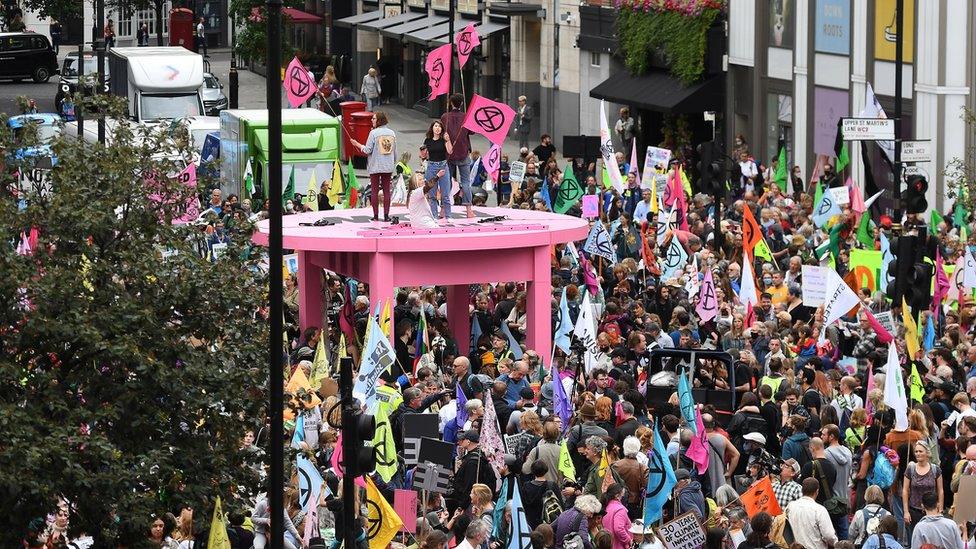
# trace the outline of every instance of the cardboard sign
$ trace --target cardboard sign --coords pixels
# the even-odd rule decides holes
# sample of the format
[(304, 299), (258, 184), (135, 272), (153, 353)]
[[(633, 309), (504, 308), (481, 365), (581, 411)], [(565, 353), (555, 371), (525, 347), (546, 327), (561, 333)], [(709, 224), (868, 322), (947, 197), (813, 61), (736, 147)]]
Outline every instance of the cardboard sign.
[(298, 270), (298, 257), (297, 253), (295, 254), (288, 254), (283, 256), (283, 261), (290, 274), (297, 274)]
[(827, 276), (827, 267), (812, 266), (804, 265), (801, 272), (802, 280), (801, 286), (803, 305), (811, 307), (818, 307), (823, 304), (825, 300)]
[(526, 163), (521, 161), (513, 161), (510, 165), (509, 180), (513, 182), (520, 183), (523, 181), (526, 169)]
[(417, 509), (418, 496), (417, 492), (413, 490), (406, 490), (396, 489), (394, 492), (394, 501), (393, 506), (396, 513), (402, 520), (403, 524), (400, 531), (403, 532), (416, 533), (417, 523), (418, 507)]
[(893, 318), (893, 313), (890, 311), (884, 311), (886, 312), (876, 313), (875, 317), (878, 321), (889, 333), (893, 334), (897, 334)]
[(419, 462), (430, 462), (448, 469), (452, 469), (454, 462), (454, 444), (439, 439), (439, 438), (421, 437), (418, 458)]
[(420, 489), (434, 492), (444, 494), (448, 493), (450, 486), (450, 480), (451, 476), (450, 471), (436, 464), (427, 462), (422, 462), (417, 465), (414, 475), (414, 489)]
[(651, 186), (656, 184), (656, 176), (666, 173), (672, 152), (668, 149), (649, 146), (646, 153), (641, 183), (641, 188), (651, 188)]
[(831, 194), (835, 203), (839, 205), (846, 205), (850, 203), (850, 193), (847, 187), (836, 187), (832, 188), (827, 189)]
[(955, 500), (955, 508), (953, 518), (957, 524), (960, 524), (976, 520), (976, 476), (970, 475), (965, 475), (960, 477), (959, 488)]
[(584, 195), (582, 198), (582, 217), (590, 219), (599, 217), (598, 207), (599, 197), (596, 195)]
[(679, 516), (673, 520), (661, 526), (658, 530), (659, 537), (668, 549), (698, 549), (704, 545), (706, 541), (705, 531), (696, 515), (692, 512), (688, 512)]

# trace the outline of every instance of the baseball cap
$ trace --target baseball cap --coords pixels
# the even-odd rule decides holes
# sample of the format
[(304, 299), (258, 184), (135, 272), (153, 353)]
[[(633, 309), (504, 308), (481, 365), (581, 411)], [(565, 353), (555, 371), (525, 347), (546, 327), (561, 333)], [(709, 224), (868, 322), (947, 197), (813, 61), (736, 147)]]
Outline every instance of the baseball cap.
[(480, 442), (480, 437), (479, 432), (473, 429), (469, 429), (460, 436), (458, 440), (461, 441), (469, 441), (479, 445)]

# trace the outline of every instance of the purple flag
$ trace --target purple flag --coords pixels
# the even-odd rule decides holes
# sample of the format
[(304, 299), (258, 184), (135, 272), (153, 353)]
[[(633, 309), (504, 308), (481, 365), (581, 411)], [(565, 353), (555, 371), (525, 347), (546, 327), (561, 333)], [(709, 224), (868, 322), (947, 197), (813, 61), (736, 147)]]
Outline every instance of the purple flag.
[(456, 401), (457, 407), (456, 420), (458, 432), (464, 429), (464, 425), (468, 419), (465, 407), (467, 402), (467, 398), (462, 389), (460, 382), (458, 382), (456, 386)]
[(553, 403), (555, 412), (561, 419), (564, 430), (569, 425), (569, 421), (572, 416), (572, 406), (566, 393), (558, 367), (554, 365), (553, 370)]

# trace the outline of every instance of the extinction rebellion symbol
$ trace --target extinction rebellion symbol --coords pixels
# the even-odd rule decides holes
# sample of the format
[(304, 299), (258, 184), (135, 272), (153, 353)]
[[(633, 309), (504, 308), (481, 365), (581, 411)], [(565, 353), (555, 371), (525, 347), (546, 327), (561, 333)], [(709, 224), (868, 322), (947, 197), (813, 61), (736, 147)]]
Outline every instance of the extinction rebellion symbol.
[(474, 120), (485, 132), (494, 132), (501, 128), (505, 118), (504, 113), (497, 106), (489, 105), (478, 109), (474, 114)]
[(471, 33), (468, 31), (464, 31), (459, 34), (457, 46), (459, 55), (468, 55), (473, 48), (471, 42)]
[(308, 79), (308, 73), (300, 65), (292, 68), (290, 75), (291, 77), (290, 85), (292, 93), (297, 96), (303, 97), (309, 94), (310, 87), (311, 85)]
[(441, 79), (444, 74), (444, 68), (443, 61), (438, 58), (434, 62), (431, 68), (430, 75), (431, 83), (431, 87), (435, 89), (439, 87)]

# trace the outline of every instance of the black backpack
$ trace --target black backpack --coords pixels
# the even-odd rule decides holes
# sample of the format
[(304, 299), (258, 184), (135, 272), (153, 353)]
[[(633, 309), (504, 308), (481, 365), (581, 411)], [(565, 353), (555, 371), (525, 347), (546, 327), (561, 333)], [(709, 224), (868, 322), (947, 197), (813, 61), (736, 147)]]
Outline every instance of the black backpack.
[(742, 435), (753, 433), (760, 433), (765, 437), (769, 436), (769, 425), (765, 418), (759, 415), (746, 415), (746, 418), (742, 426)]

